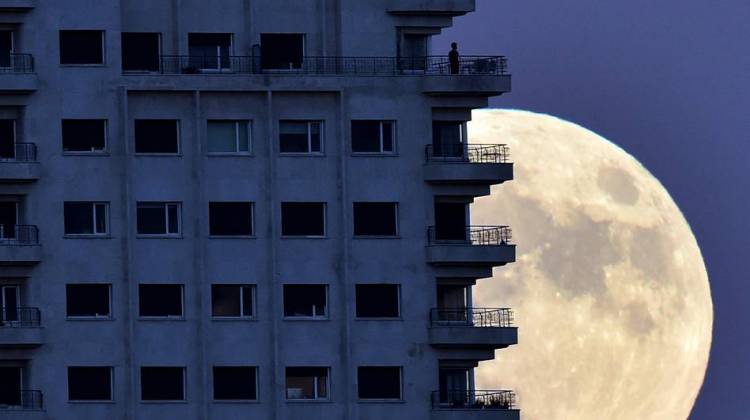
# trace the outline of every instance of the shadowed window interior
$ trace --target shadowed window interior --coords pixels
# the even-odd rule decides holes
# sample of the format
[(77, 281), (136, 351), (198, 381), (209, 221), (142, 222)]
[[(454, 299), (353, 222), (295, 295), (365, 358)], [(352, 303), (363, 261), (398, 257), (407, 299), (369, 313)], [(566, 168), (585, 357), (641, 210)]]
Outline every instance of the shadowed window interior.
[(256, 367), (242, 366), (244, 367), (213, 366), (213, 384), (214, 400), (257, 400), (257, 374)]
[(64, 152), (103, 152), (107, 146), (107, 121), (102, 119), (64, 119), (62, 122), (62, 146)]
[(303, 153), (314, 154), (323, 152), (322, 138), (323, 124), (321, 121), (304, 121), (282, 120), (279, 127), (280, 137), (280, 153)]
[(296, 236), (321, 237), (326, 235), (325, 211), (326, 207), (325, 203), (297, 202), (285, 202), (281, 204), (281, 210), (282, 236)]
[(354, 202), (353, 208), (354, 236), (394, 236), (398, 235), (398, 207), (397, 203), (391, 202)]
[(304, 34), (279, 34), (263, 33), (261, 36), (261, 65), (263, 70), (281, 70), (300, 69), (302, 66), (305, 47)]
[(108, 203), (88, 202), (64, 202), (64, 229), (66, 235), (104, 235), (108, 234)]
[(463, 136), (464, 126), (465, 122), (459, 121), (433, 121), (433, 154), (435, 157), (456, 158), (461, 158), (465, 155), (464, 150), (465, 146)]
[(249, 121), (211, 120), (207, 121), (208, 152), (218, 154), (233, 154), (250, 153)]
[(197, 70), (213, 70), (226, 69), (230, 68), (230, 60), (232, 40), (232, 34), (226, 33), (190, 33), (188, 36), (188, 45), (190, 60), (190, 66)]
[(71, 401), (108, 401), (112, 400), (112, 367), (68, 367), (68, 399)]
[(137, 221), (137, 233), (144, 235), (153, 235), (172, 236), (180, 234), (180, 203), (148, 202), (138, 202), (136, 215)]
[(145, 401), (181, 401), (185, 399), (185, 394), (184, 367), (141, 367), (141, 399)]
[(20, 406), (22, 402), (22, 378), (24, 373), (22, 368), (18, 366), (0, 366), (0, 406)]
[(447, 202), (434, 202), (435, 220), (435, 239), (442, 241), (466, 241), (468, 237), (466, 211), (467, 213), (467, 204), (463, 203)]
[(0, 30), (0, 68), (9, 68), (13, 67), (13, 62), (11, 54), (13, 53), (14, 47), (13, 31), (7, 30)]
[(178, 120), (141, 119), (134, 122), (135, 152), (145, 154), (179, 154), (179, 124)]
[(209, 202), (209, 234), (213, 236), (253, 236), (253, 203), (249, 202)]
[(399, 285), (393, 284), (356, 284), (356, 316), (359, 318), (397, 318), (400, 316), (399, 293)]
[(298, 399), (328, 399), (328, 382), (329, 368), (325, 367), (286, 367), (286, 393), (287, 399), (293, 400)]
[(139, 316), (144, 317), (183, 317), (183, 286), (179, 284), (139, 284)]
[(11, 119), (0, 119), (0, 160), (9, 159), (16, 159), (16, 139), (15, 120)]
[(71, 317), (111, 317), (110, 296), (110, 284), (68, 284), (66, 287), (66, 316)]
[(254, 303), (255, 285), (212, 284), (211, 288), (212, 300), (212, 317), (254, 317)]
[(318, 284), (316, 285), (283, 285), (284, 309), (284, 317), (294, 317), (321, 318), (327, 316), (327, 285)]
[(395, 150), (395, 122), (391, 121), (361, 120), (353, 120), (351, 124), (352, 150), (355, 153), (393, 153)]
[(401, 367), (385, 367), (379, 366), (377, 367), (358, 367), (358, 398), (363, 399), (401, 399)]
[(160, 69), (160, 33), (138, 33), (132, 32), (128, 33), (124, 32), (121, 36), (122, 60), (122, 71), (147, 72), (158, 72)]
[(59, 35), (60, 63), (64, 65), (91, 65), (104, 64), (104, 50), (103, 46), (104, 36), (104, 32), (97, 30), (60, 30)]

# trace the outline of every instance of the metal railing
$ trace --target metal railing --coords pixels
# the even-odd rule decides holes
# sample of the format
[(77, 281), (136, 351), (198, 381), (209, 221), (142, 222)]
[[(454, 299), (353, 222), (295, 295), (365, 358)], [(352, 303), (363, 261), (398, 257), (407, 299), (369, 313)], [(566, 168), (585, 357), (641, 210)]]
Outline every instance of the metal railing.
[(4, 409), (17, 410), (15, 409), (34, 410), (39, 410), (43, 409), (43, 395), (41, 391), (37, 390), (20, 390), (15, 393), (4, 393), (0, 399), (0, 412)]
[(8, 225), (0, 224), (0, 246), (5, 245), (15, 246), (22, 245), (37, 245), (39, 242), (39, 238), (38, 227), (33, 225)]
[(516, 397), (514, 391), (504, 390), (442, 390), (442, 391), (432, 391), (432, 402), (433, 408), (450, 409), (491, 409), (506, 410), (515, 409), (516, 405)]
[(481, 163), (504, 164), (510, 162), (510, 150), (508, 146), (504, 144), (484, 145), (460, 144), (445, 144), (443, 145), (427, 145), (425, 150), (426, 162), (429, 163), (437, 162), (442, 163)]
[(24, 307), (8, 307), (2, 306), (0, 313), (0, 327), (31, 328), (41, 326), (41, 313), (38, 308)]
[(0, 73), (34, 73), (34, 57), (30, 54), (24, 54), (13, 53), (6, 55), (0, 55)]
[(428, 229), (428, 245), (447, 245), (470, 246), (502, 246), (511, 245), (512, 233), (511, 228), (507, 226), (467, 226), (462, 229), (454, 229), (450, 227), (442, 228), (431, 225)]
[(431, 325), (437, 326), (476, 327), (481, 328), (507, 328), (513, 326), (514, 316), (512, 309), (508, 308), (432, 308), (430, 315)]
[(0, 162), (35, 162), (37, 158), (37, 149), (35, 143), (15, 143), (12, 156), (6, 156), (0, 155)]
[(507, 58), (502, 56), (469, 56), (461, 57), (457, 65), (452, 66), (447, 57), (443, 56), (413, 57), (335, 57), (309, 56), (287, 63), (267, 63), (259, 56), (209, 56), (163, 55), (159, 57), (159, 73), (166, 74), (248, 74), (361, 75), (377, 76), (412, 75), (508, 75)]

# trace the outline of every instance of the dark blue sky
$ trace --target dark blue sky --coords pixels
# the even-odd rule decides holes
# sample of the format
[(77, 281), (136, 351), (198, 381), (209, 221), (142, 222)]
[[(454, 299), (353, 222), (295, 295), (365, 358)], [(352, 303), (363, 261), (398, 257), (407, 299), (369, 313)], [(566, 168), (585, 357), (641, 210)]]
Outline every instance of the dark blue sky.
[(599, 0), (529, 0), (515, 1), (477, 0), (477, 13), (456, 19), (455, 26), (435, 41), (433, 54), (443, 54), (451, 41), (457, 41), (462, 54), (508, 55), (513, 76), (513, 93), (491, 101), (491, 106), (525, 109), (556, 115), (598, 132), (634, 155), (666, 186), (690, 223), (702, 250), (710, 277), (715, 312), (713, 345), (707, 378), (691, 419), (750, 419), (750, 254), (750, 135), (750, 0), (662, 0), (603, 1)]

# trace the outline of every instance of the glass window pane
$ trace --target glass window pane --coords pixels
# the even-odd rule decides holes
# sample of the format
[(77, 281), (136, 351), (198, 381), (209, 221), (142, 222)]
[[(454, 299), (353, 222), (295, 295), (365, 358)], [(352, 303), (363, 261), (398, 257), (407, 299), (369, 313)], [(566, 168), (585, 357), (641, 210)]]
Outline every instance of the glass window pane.
[(246, 122), (238, 122), (237, 125), (238, 147), (238, 152), (250, 152), (249, 143), (249, 124)]
[(137, 208), (137, 233), (142, 234), (164, 234), (167, 232), (166, 228), (165, 211), (163, 205), (155, 204), (139, 204)]
[(352, 121), (351, 127), (352, 145), (352, 151), (356, 153), (376, 153), (381, 151), (380, 144), (380, 123), (377, 121)]
[(382, 126), (382, 130), (383, 138), (382, 136), (383, 150), (385, 152), (394, 152), (394, 144), (395, 124), (392, 122), (383, 122)]
[(179, 233), (179, 206), (175, 204), (171, 204), (167, 206), (168, 213), (167, 215), (168, 221), (168, 225), (169, 229), (168, 233), (175, 234)]
[(94, 234), (93, 217), (93, 208), (92, 203), (84, 202), (66, 202), (64, 205), (64, 216), (65, 234)]
[(308, 125), (306, 122), (288, 121), (282, 121), (280, 124), (280, 153), (305, 153), (309, 152), (308, 135)]
[(242, 289), (242, 295), (243, 311), (242, 316), (253, 316), (253, 304), (254, 304), (252, 296), (252, 292), (253, 288), (250, 286), (243, 286)]
[(212, 153), (232, 153), (237, 151), (236, 138), (237, 134), (236, 129), (236, 123), (231, 121), (209, 121), (207, 125), (208, 151)]
[(212, 285), (212, 315), (215, 317), (237, 317), (241, 315), (240, 294), (240, 286), (234, 285)]
[(318, 122), (311, 122), (310, 125), (310, 142), (311, 152), (322, 152), (322, 123)]
[(95, 223), (96, 233), (107, 233), (107, 224), (106, 226), (107, 218), (107, 204), (95, 204)]

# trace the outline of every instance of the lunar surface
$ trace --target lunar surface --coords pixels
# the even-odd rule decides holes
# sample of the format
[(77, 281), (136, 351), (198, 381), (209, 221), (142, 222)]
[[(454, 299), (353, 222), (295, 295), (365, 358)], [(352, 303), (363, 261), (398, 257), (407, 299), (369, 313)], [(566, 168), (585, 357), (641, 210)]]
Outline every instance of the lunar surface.
[(707, 273), (697, 242), (686, 220), (664, 187), (633, 157), (595, 133), (553, 117), (519, 111), (489, 110), (475, 112), (468, 131), (472, 143), (509, 144), (515, 168), (515, 180), (493, 187), (492, 196), (477, 199), (472, 210), (472, 224), (510, 224), (517, 247), (517, 262), (495, 270), (493, 279), (480, 279), (473, 293), (476, 307), (512, 307), (519, 330), (519, 344), (496, 352), (496, 360), (482, 363), (477, 373), (477, 389), (515, 389), (519, 405), (524, 420), (666, 420), (687, 418), (703, 382), (711, 343), (713, 312)]

